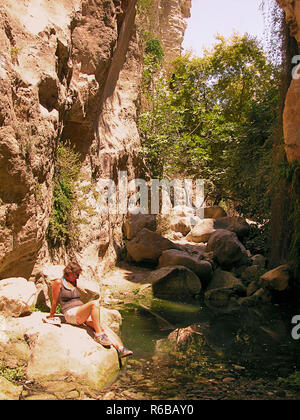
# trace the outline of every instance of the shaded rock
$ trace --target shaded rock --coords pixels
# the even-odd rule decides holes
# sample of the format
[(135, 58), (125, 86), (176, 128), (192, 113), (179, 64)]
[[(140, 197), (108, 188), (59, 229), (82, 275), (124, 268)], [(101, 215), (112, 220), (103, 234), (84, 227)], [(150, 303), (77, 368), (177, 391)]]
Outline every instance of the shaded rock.
[(181, 301), (186, 301), (188, 302), (195, 298), (201, 291), (202, 286), (199, 277), (191, 270), (183, 266), (175, 266), (171, 267), (164, 267), (154, 271), (147, 277), (147, 282), (151, 282), (154, 296), (163, 299), (167, 299)]
[(281, 266), (275, 268), (275, 269), (271, 270), (264, 274), (260, 277), (259, 283), (261, 287), (279, 291), (282, 291), (288, 288), (289, 284), (290, 274), (289, 266), (287, 265), (281, 265)]
[(204, 331), (204, 333), (207, 344), (212, 348), (218, 351), (230, 348), (235, 344), (235, 339), (239, 329), (240, 329), (240, 322), (239, 318), (235, 315), (227, 314), (222, 314), (222, 317), (220, 316), (215, 317), (211, 322), (208, 329), (207, 327)]
[(144, 228), (131, 240), (126, 242), (127, 251), (130, 256), (133, 260), (137, 262), (144, 261), (148, 261), (156, 263), (161, 255), (163, 251), (170, 249), (179, 249), (179, 247), (171, 241), (163, 237), (157, 233)]
[(188, 234), (186, 239), (189, 241), (199, 243), (203, 242), (207, 242), (212, 234), (213, 233), (215, 232), (215, 219), (210, 218), (212, 219), (201, 219), (199, 223), (194, 227), (192, 229), (190, 233)]
[(184, 328), (178, 328), (173, 331), (169, 334), (167, 338), (171, 343), (175, 345), (175, 348), (181, 349), (189, 345), (196, 339), (200, 339), (202, 336), (202, 331), (200, 325), (195, 324)]
[(260, 289), (259, 281), (258, 280), (260, 279), (257, 279), (253, 281), (247, 286), (247, 296), (251, 296), (252, 295), (259, 289)]
[(259, 254), (257, 254), (253, 256), (252, 255), (251, 259), (253, 263), (253, 265), (257, 265), (262, 268), (265, 268), (266, 264), (266, 259), (263, 255)]
[(241, 285), (237, 285), (229, 288), (224, 288), (212, 289), (205, 292), (205, 297), (204, 301), (207, 307), (217, 312), (226, 313), (237, 312), (240, 308), (240, 304), (239, 299), (241, 296), (245, 296), (245, 288), (240, 286)]
[(227, 215), (224, 209), (219, 206), (211, 206), (207, 207), (204, 207), (204, 218), (211, 218), (215, 219), (223, 217), (226, 217)]
[(188, 268), (194, 272), (200, 279), (202, 284), (204, 283), (206, 284), (211, 279), (212, 275), (212, 268), (211, 264), (207, 261), (203, 260), (198, 260), (197, 258), (190, 255), (186, 252), (173, 249), (169, 249), (171, 250), (164, 251), (159, 259), (159, 268), (163, 267), (180, 265)]
[(243, 269), (241, 273), (241, 278), (246, 285), (248, 285), (253, 282), (258, 280), (265, 270), (260, 266), (258, 265), (251, 265), (253, 266), (248, 266)]
[[(241, 306), (240, 317), (241, 326), (248, 335), (252, 337), (253, 343), (261, 348), (266, 344), (287, 343), (289, 339), (289, 332), (282, 318), (282, 316), (278, 308), (271, 304), (267, 298), (268, 294), (265, 294), (266, 291), (259, 289), (253, 297), (243, 299), (243, 302)], [(282, 354), (282, 347), (278, 347), (277, 351)], [(255, 298), (258, 300), (255, 305)], [(268, 353), (264, 355), (268, 358)], [(264, 356), (261, 352), (260, 357)]]
[(207, 290), (217, 289), (224, 288), (234, 288), (235, 286), (239, 286), (241, 291), (244, 289), (244, 291), (246, 295), (246, 290), (243, 284), (240, 279), (236, 278), (232, 273), (218, 269), (214, 272), (212, 279), (207, 288)]
[(243, 305), (252, 306), (259, 305), (271, 302), (271, 296), (269, 292), (265, 289), (261, 288), (256, 288), (256, 285), (254, 281), (247, 289), (247, 297), (240, 300), (240, 304)]
[(231, 217), (227, 216), (226, 217), (222, 217), (215, 220), (214, 225), (215, 229), (225, 229), (230, 231), (236, 233), (239, 239), (241, 240), (246, 236), (249, 234), (250, 226), (247, 222), (247, 221), (240, 217), (234, 217), (236, 216)]
[(247, 264), (249, 258), (246, 250), (242, 243), (238, 240), (237, 236), (234, 232), (226, 231), (228, 230), (219, 229), (211, 235), (207, 245), (206, 251), (208, 252), (213, 251), (215, 259), (220, 266), (225, 269), (231, 269), (232, 267)]
[(147, 229), (155, 232), (157, 227), (156, 222), (156, 218), (154, 215), (150, 215), (139, 213), (135, 214), (133, 213), (129, 213), (126, 218), (123, 225), (123, 232), (125, 236), (125, 238), (129, 240), (136, 236), (136, 234), (144, 228), (148, 228)]
[(37, 296), (37, 290), (34, 283), (30, 282), (23, 278), (19, 277), (17, 278), (13, 278), (5, 279), (0, 281), (0, 312), (3, 312), (5, 316), (13, 316), (17, 317), (24, 313), (28, 312), (30, 307), (35, 304)]

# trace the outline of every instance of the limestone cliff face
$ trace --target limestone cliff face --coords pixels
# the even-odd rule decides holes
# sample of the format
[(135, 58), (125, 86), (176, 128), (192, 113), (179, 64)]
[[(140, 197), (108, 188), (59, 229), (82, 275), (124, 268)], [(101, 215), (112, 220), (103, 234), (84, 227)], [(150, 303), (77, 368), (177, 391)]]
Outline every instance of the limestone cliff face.
[[(95, 277), (108, 265), (114, 262), (122, 245), (122, 230), (123, 214), (103, 214), (99, 209), (99, 198), (103, 192), (102, 179), (111, 179), (117, 182), (119, 170), (126, 171), (129, 179), (139, 176), (137, 154), (139, 139), (136, 123), (140, 91), (143, 58), (135, 23), (137, 0), (63, 0), (50, 2), (46, 0), (2, 0), (0, 7), (0, 279), (11, 276), (22, 276), (28, 278), (38, 272), (40, 265), (50, 261), (62, 263), (72, 255)], [(78, 240), (71, 250), (59, 250), (53, 255), (47, 247), (46, 234), (51, 212), (56, 153), (59, 142), (67, 138), (80, 154), (81, 167), (78, 194), (84, 194), (84, 200), (92, 211), (81, 215), (86, 221), (78, 227)], [(190, 0), (153, 1), (157, 2), (157, 25), (167, 56), (179, 53), (185, 27), (184, 17), (189, 15)]]
[[(300, 79), (293, 78), (286, 96), (283, 118), (283, 123), (285, 147), (286, 154), (289, 162), (300, 160)], [(300, 0), (277, 0), (279, 5), (285, 11), (286, 21), (289, 26), (290, 33), (296, 40), (300, 47)], [(299, 63), (298, 60), (295, 64)]]
[(187, 23), (186, 19), (190, 16), (191, 4), (192, 0), (154, 0), (148, 19), (149, 26), (153, 33), (161, 40), (165, 55), (165, 59), (166, 65), (177, 56), (181, 54), (183, 41)]
[[(53, 178), (55, 167), (55, 153), (59, 139), (68, 138), (80, 154), (82, 165), (81, 171), (87, 182), (97, 188), (97, 179), (114, 176), (119, 167), (133, 171), (138, 135), (135, 124), (136, 114), (135, 103), (138, 97), (141, 66), (134, 25), (136, 1), (119, 0), (94, 1), (64, 0), (55, 3), (44, 0), (24, 0), (17, 2), (3, 0), (0, 9), (0, 43), (1, 47), (0, 92), (0, 181), (0, 277), (20, 275), (28, 277), (37, 261), (50, 258), (45, 239), (52, 203)], [(109, 221), (101, 216), (89, 218), (77, 249), (78, 253), (90, 252), (91, 258), (103, 257), (110, 243), (116, 221)]]

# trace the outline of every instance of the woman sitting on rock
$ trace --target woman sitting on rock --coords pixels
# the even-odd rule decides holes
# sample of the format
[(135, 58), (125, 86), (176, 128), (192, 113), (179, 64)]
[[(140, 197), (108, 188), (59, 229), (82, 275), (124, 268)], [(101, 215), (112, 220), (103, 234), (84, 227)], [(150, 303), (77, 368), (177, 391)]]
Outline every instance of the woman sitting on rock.
[(63, 275), (63, 279), (54, 280), (52, 288), (52, 303), (49, 319), (54, 318), (55, 311), (58, 303), (60, 304), (61, 310), (67, 323), (75, 325), (80, 325), (84, 324), (94, 329), (95, 333), (94, 338), (97, 342), (104, 346), (114, 346), (118, 352), (119, 357), (125, 357), (133, 354), (133, 352), (124, 347), (121, 347), (117, 344), (112, 342), (102, 328), (100, 322), (100, 306), (99, 301), (95, 300), (84, 304), (80, 298), (80, 293), (77, 287), (77, 280), (83, 270), (77, 262), (71, 262), (64, 268)]

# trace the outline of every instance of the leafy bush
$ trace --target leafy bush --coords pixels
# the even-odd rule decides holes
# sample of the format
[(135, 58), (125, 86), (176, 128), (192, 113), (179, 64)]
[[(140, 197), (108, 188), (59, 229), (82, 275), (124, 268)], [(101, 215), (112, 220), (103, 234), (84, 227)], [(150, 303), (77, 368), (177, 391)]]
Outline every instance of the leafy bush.
[(18, 382), (23, 381), (26, 379), (26, 375), (24, 367), (19, 367), (11, 368), (4, 365), (0, 366), (0, 376), (4, 377), (6, 379), (11, 382)]
[(300, 390), (300, 371), (296, 371), (290, 375), (286, 378), (279, 377), (277, 380), (278, 384), (284, 387), (292, 389), (298, 391)]
[(152, 95), (154, 88), (153, 84), (154, 80), (156, 74), (159, 70), (163, 61), (164, 53), (160, 40), (152, 37), (151, 33), (146, 32), (148, 33), (144, 33), (145, 41), (145, 47), (144, 66), (142, 84), (144, 94), (148, 95)]
[(161, 43), (159, 39), (153, 38), (155, 39), (150, 39), (146, 42), (145, 53), (152, 56), (154, 61), (161, 63), (163, 59), (164, 55), (164, 52)]
[(67, 245), (74, 235), (75, 220), (72, 213), (74, 203), (76, 199), (75, 188), (75, 183), (78, 179), (80, 167), (79, 156), (71, 146), (69, 142), (67, 142), (58, 146), (57, 156), (55, 182), (54, 180), (53, 205), (53, 209), (50, 217), (47, 235), (48, 242), (51, 248), (63, 245)]

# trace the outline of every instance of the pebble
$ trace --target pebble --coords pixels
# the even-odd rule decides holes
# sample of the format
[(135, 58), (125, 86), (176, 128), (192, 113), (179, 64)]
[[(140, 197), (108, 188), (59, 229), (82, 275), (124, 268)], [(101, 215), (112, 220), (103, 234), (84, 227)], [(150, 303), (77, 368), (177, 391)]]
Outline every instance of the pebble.
[(231, 377), (227, 377), (223, 379), (223, 383), (228, 383), (236, 381), (235, 380), (235, 378)]
[(237, 365), (233, 365), (233, 368), (237, 370), (245, 370), (246, 368), (242, 366)]
[(110, 392), (112, 391), (108, 392), (104, 395), (102, 399), (105, 400), (109, 400), (114, 399), (115, 396), (114, 392)]

